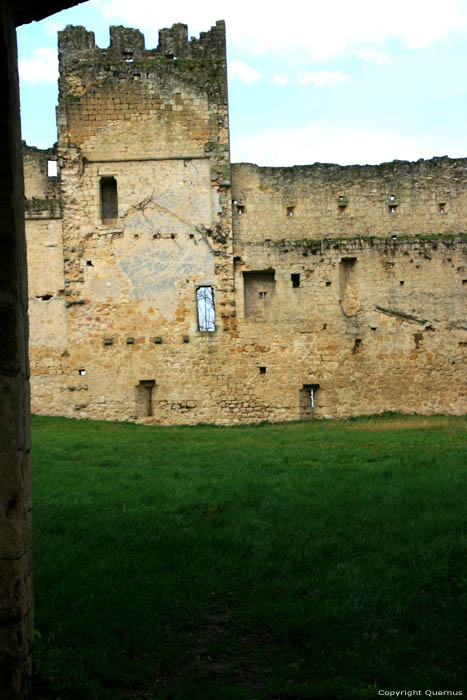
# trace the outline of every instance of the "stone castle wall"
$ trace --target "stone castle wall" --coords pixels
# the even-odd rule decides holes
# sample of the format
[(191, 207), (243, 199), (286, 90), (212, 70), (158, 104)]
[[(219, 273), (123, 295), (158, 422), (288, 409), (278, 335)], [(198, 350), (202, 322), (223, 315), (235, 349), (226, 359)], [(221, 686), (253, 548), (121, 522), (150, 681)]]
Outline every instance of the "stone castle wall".
[[(57, 146), (45, 151), (24, 147), (30, 289), (32, 406), (38, 413), (117, 420), (138, 420), (165, 424), (211, 422), (223, 424), (343, 416), (388, 411), (464, 413), (467, 405), (465, 380), (467, 259), (467, 160), (442, 158), (415, 163), (397, 162), (375, 166), (320, 165), (289, 168), (262, 168), (248, 164), (230, 165), (224, 25), (221, 21), (198, 39), (188, 39), (184, 24), (160, 31), (158, 48), (145, 50), (143, 36), (136, 30), (112, 27), (110, 48), (96, 48), (93, 34), (80, 27), (69, 27), (59, 34), (60, 80)], [(207, 290), (216, 312), (203, 318), (200, 294)], [(49, 159), (58, 163), (58, 176), (46, 175)]]

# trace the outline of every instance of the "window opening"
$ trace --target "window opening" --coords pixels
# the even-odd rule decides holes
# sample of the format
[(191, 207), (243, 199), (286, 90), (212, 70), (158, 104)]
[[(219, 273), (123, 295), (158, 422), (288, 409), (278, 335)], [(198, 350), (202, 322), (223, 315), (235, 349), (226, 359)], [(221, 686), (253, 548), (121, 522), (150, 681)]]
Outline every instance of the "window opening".
[(47, 171), (48, 177), (56, 177), (57, 175), (57, 161), (52, 160), (48, 160), (47, 163)]
[(245, 212), (245, 206), (243, 205), (237, 204), (237, 212), (239, 215), (243, 215)]
[(297, 288), (300, 287), (300, 274), (298, 273), (292, 273), (291, 276), (292, 286), (293, 288)]
[(395, 214), (397, 209), (397, 205), (389, 205), (389, 211), (391, 214)]
[(395, 201), (395, 195), (393, 194), (391, 194), (389, 199), (391, 200), (389, 201), (393, 201), (391, 202)]
[(139, 396), (140, 400), (143, 404), (142, 408), (144, 412), (147, 417), (153, 417), (153, 405), (152, 398), (153, 390), (156, 384), (154, 379), (149, 380), (140, 380), (138, 386), (139, 390)]
[(86, 374), (86, 370), (84, 369), (80, 369), (79, 368), (78, 373), (81, 376), (85, 376)]
[(118, 218), (118, 203), (117, 182), (114, 177), (103, 177), (100, 181), (100, 200), (101, 220), (105, 222), (114, 220)]
[(259, 373), (261, 374), (265, 374), (266, 372), (266, 367), (264, 366), (260, 366), (259, 369)]
[(300, 418), (305, 419), (314, 418), (315, 416), (317, 405), (317, 395), (320, 388), (320, 384), (304, 384), (301, 390), (299, 390), (300, 414)]
[(198, 328), (200, 332), (210, 332), (215, 331), (215, 318), (214, 295), (213, 287), (209, 286), (202, 286), (197, 289), (196, 294), (196, 298), (198, 318)]
[(445, 214), (445, 210), (446, 204), (444, 203), (439, 203), (439, 213), (441, 214)]
[(288, 206), (287, 209), (287, 217), (293, 217), (294, 215), (294, 206)]
[(260, 291), (258, 294), (260, 299), (265, 299), (267, 294), (268, 293), (264, 291)]

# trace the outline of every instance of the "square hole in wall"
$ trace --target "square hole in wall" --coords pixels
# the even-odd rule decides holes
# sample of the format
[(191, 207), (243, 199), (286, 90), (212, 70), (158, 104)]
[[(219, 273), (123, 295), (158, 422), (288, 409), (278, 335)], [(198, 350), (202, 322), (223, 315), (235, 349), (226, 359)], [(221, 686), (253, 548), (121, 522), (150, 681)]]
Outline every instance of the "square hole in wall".
[(298, 273), (292, 273), (291, 276), (292, 287), (295, 288), (301, 287), (300, 286), (300, 274)]
[(265, 374), (266, 372), (266, 367), (264, 366), (260, 366), (259, 369), (259, 373), (261, 374)]

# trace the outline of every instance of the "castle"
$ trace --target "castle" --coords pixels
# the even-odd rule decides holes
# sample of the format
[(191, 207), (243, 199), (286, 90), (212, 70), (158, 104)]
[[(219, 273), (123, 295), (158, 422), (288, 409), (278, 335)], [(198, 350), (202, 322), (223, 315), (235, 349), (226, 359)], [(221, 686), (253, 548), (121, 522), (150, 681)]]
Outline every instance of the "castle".
[(37, 413), (106, 420), (138, 420), (157, 424), (244, 423), (358, 415), (389, 411), (462, 414), (466, 409), (467, 159), (438, 158), (414, 163), (397, 161), (376, 166), (322, 165), (276, 168), (230, 163), (224, 22), (190, 41), (182, 23), (160, 31), (158, 48), (145, 50), (143, 35), (137, 30), (111, 26), (109, 49), (96, 48), (93, 33), (71, 25), (59, 34), (59, 104), (57, 110), (58, 143), (46, 151), (24, 146), (24, 161), (29, 287), (32, 410)]

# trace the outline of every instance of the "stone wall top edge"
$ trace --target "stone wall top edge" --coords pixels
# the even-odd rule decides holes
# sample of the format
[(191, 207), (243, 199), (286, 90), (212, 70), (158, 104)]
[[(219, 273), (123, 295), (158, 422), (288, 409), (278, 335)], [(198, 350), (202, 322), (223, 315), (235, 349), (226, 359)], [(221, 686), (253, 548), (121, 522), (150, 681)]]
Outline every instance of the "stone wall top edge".
[(429, 171), (441, 171), (448, 168), (455, 167), (461, 168), (467, 173), (467, 158), (451, 158), (447, 156), (437, 156), (430, 159), (420, 159), (416, 161), (400, 160), (395, 160), (378, 164), (367, 164), (341, 165), (333, 163), (327, 163), (317, 162), (307, 165), (279, 166), (266, 166), (245, 162), (232, 164), (233, 175), (235, 171), (248, 170), (256, 172), (261, 176), (274, 177), (282, 175), (294, 178), (304, 175), (317, 174), (321, 173), (330, 176), (340, 174), (365, 174), (372, 175), (396, 173), (399, 177), (404, 171), (408, 174)]
[(34, 146), (28, 145), (25, 140), (22, 142), (23, 150), (23, 156), (52, 157), (56, 157), (57, 153), (57, 143), (53, 144), (51, 147), (42, 149)]
[(67, 25), (64, 30), (58, 32), (58, 43), (60, 64), (67, 64), (76, 59), (86, 59), (91, 60), (95, 57), (101, 60), (106, 56), (112, 59), (119, 57), (128, 61), (153, 57), (169, 58), (173, 60), (179, 58), (198, 58), (225, 59), (225, 24), (224, 20), (220, 20), (206, 32), (201, 32), (199, 38), (192, 37), (188, 39), (188, 28), (186, 24), (176, 23), (172, 27), (159, 30), (159, 42), (156, 48), (146, 49), (144, 35), (137, 29), (115, 26), (110, 26), (110, 45), (106, 48), (101, 48), (96, 45), (94, 33), (81, 26)]

